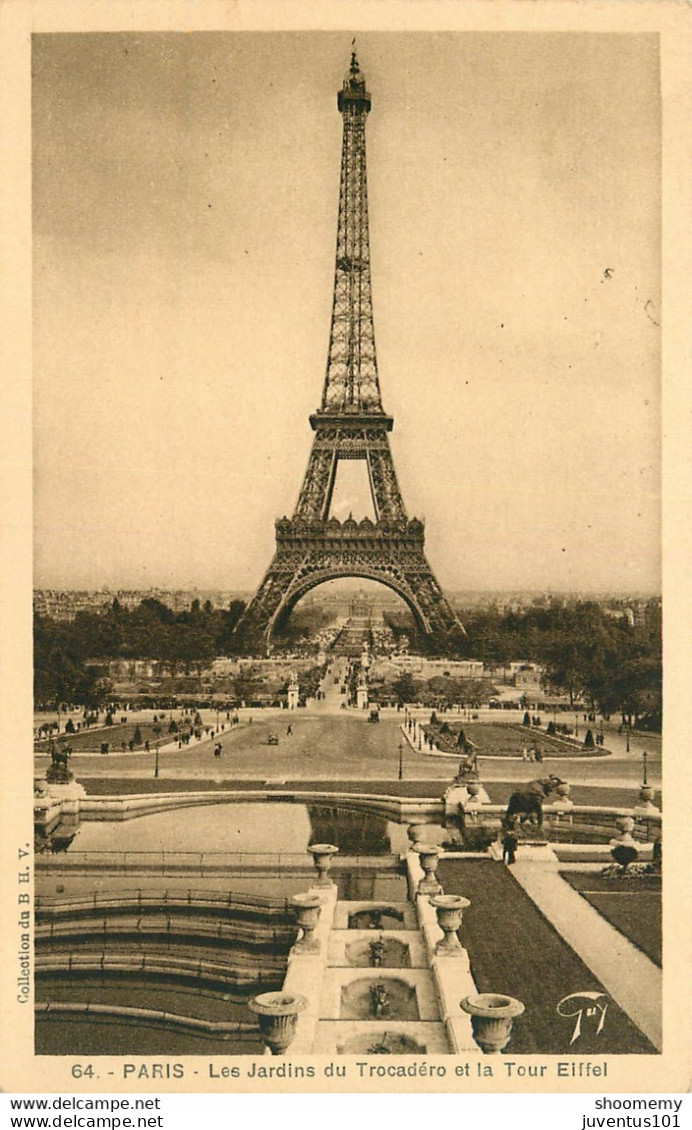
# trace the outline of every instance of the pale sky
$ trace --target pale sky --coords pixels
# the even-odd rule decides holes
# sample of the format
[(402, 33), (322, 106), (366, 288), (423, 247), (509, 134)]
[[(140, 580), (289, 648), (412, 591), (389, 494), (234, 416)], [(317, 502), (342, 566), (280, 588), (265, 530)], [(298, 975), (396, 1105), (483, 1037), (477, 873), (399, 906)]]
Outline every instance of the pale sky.
[[(350, 33), (109, 34), (43, 35), (34, 39), (35, 583), (38, 587), (180, 587), (253, 589), (272, 558), (275, 519), (294, 510), (311, 445), (308, 415), (319, 406), (327, 352), (336, 236), (341, 129), (335, 96), (349, 64)], [(621, 34), (369, 33), (358, 36), (358, 54), (374, 101), (367, 128), (371, 250), (376, 342), (384, 408), (396, 418), (391, 445), (408, 514), (425, 519), (427, 556), (442, 585), (451, 589), (658, 590), (660, 583), (660, 113), (657, 36)], [(350, 482), (340, 493), (342, 507), (356, 501)]]

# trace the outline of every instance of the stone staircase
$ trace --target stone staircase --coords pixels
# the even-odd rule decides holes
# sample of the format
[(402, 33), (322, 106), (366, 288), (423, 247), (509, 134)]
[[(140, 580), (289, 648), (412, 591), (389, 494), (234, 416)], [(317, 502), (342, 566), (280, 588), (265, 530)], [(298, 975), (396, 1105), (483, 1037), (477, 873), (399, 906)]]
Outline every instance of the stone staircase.
[(417, 853), (411, 852), (405, 857), (410, 901), (338, 901), (336, 886), (310, 888), (310, 893), (321, 897), (321, 913), (313, 936), (318, 947), (314, 952), (300, 953), (300, 940), (290, 955), (282, 994), (306, 998), (307, 1004), (299, 1016), (290, 1054), (463, 1054), (479, 1050), (473, 1040), (469, 1016), (460, 1008), (461, 999), (477, 991), (471, 976), (468, 955), (461, 947), (449, 953), (437, 949), (444, 937), (428, 893), (417, 893), (424, 876)]

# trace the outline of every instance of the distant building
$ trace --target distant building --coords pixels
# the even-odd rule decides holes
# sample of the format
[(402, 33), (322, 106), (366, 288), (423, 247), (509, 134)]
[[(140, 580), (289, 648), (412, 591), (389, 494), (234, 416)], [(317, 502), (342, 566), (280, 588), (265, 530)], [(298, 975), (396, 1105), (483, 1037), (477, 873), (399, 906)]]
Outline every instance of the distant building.
[(513, 682), (515, 687), (533, 691), (540, 689), (542, 676), (544, 675), (544, 668), (540, 665), (536, 663), (524, 663), (515, 667), (513, 674)]

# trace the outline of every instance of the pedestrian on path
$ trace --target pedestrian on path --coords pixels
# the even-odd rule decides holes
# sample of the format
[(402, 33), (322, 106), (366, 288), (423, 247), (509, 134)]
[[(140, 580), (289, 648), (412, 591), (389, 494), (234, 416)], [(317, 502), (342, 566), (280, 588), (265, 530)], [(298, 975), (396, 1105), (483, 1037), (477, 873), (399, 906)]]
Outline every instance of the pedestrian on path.
[(506, 826), (502, 842), (503, 854), (502, 859), (509, 867), (516, 862), (516, 852), (518, 844), (518, 840), (514, 828), (514, 824)]
[(287, 736), (291, 736), (293, 732), (292, 727), (293, 726), (289, 723), (287, 727)]

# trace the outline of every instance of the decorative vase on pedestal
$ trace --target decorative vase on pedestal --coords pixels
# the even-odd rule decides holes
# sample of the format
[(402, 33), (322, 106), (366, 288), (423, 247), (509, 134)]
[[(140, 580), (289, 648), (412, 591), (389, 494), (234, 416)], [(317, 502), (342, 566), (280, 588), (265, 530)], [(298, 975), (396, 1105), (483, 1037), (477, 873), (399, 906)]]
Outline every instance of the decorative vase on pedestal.
[(519, 1000), (503, 994), (483, 993), (468, 996), (460, 1002), (461, 1008), (471, 1015), (472, 1028), (474, 1040), (485, 1054), (498, 1054), (508, 1045), (514, 1018), (520, 1016), (525, 1010), (525, 1006)]
[(558, 817), (561, 813), (566, 813), (573, 808), (574, 803), (569, 796), (572, 787), (566, 782), (563, 782), (556, 786), (556, 798), (552, 803), (553, 809), (557, 810)]
[(479, 781), (469, 781), (466, 785), (467, 792), (470, 799), (475, 800), (478, 798), (481, 790), (481, 786)]
[(644, 806), (653, 806), (655, 791), (653, 787), (647, 784), (642, 784), (640, 788), (639, 795), (640, 800)]
[(319, 940), (314, 937), (314, 931), (319, 919), (321, 911), (321, 900), (319, 895), (307, 892), (294, 895), (290, 900), (292, 908), (295, 912), (297, 924), (301, 931), (301, 935), (293, 947), (293, 953), (318, 953), (320, 948)]
[(412, 845), (412, 850), (416, 850), (416, 847), (424, 842), (425, 828), (428, 826), (424, 823), (412, 822), (414, 823), (409, 824), (407, 830), (407, 836)]
[(421, 866), (424, 872), (424, 876), (418, 883), (417, 894), (437, 894), (442, 893), (442, 888), (436, 875), (436, 871), (441, 850), (438, 846), (430, 844), (418, 844), (413, 849), (419, 856)]
[(632, 817), (624, 815), (617, 818), (615, 822), (620, 834), (617, 838), (610, 841), (611, 855), (614, 861), (621, 869), (621, 874), (626, 876), (629, 866), (637, 860), (639, 852), (637, 844), (633, 837), (632, 833), (635, 827), (635, 822)]
[(437, 894), (430, 898), (431, 905), (435, 908), (439, 927), (444, 932), (444, 938), (438, 942), (435, 950), (435, 954), (457, 956), (464, 952), (457, 933), (461, 926), (463, 911), (471, 905), (469, 900), (461, 896), (452, 894)]
[(308, 1002), (304, 996), (297, 994), (290, 994), (279, 991), (262, 994), (249, 1001), (248, 1007), (258, 1018), (262, 1040), (270, 1050), (272, 1055), (283, 1055), (294, 1039), (298, 1016), (307, 1006)]
[(621, 816), (616, 819), (615, 823), (620, 833), (616, 840), (612, 842), (617, 844), (636, 848), (636, 843), (632, 835), (635, 827), (635, 820), (629, 816)]
[(313, 862), (318, 873), (318, 877), (314, 884), (315, 887), (322, 888), (328, 888), (334, 885), (328, 876), (332, 858), (340, 850), (335, 845), (327, 844), (313, 844), (308, 847), (308, 851), (313, 857)]

